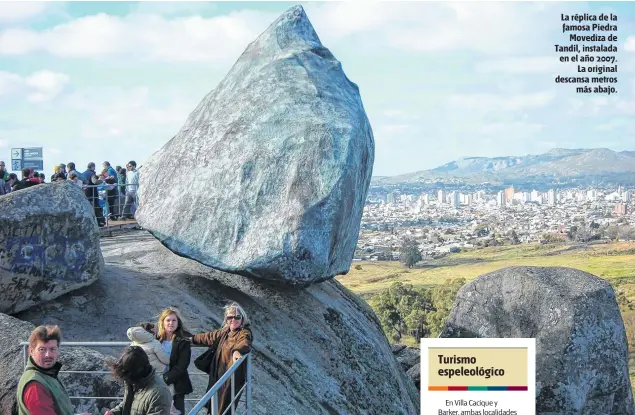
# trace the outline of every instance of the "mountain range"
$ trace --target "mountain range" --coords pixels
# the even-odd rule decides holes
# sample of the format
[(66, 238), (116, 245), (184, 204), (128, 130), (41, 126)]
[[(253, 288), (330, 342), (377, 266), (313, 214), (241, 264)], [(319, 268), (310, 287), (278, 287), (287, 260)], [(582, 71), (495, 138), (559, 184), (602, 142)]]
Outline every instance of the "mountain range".
[(459, 159), (429, 170), (424, 170), (396, 176), (374, 176), (372, 182), (377, 185), (425, 182), (463, 182), (467, 184), (473, 184), (486, 182), (495, 183), (502, 183), (522, 179), (544, 181), (565, 180), (594, 177), (607, 177), (632, 174), (635, 182), (635, 151), (628, 151), (616, 152), (606, 148), (586, 149), (565, 149), (559, 148), (537, 155), (494, 157), (468, 157)]

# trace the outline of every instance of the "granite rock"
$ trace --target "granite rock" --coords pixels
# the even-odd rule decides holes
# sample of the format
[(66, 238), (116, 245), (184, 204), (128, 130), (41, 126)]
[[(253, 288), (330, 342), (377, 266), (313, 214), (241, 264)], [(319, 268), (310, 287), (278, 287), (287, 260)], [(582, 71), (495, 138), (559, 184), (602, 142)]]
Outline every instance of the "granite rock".
[(374, 157), (374, 138), (357, 86), (346, 77), (340, 63), (320, 41), (302, 7), (296, 6), (284, 13), (247, 48), (217, 88), (208, 94), (191, 114), (179, 132), (144, 164), (140, 177), (139, 209), (136, 214), (137, 221), (173, 252), (222, 271), (296, 285), (307, 285), (348, 272), (357, 242), (363, 208), (372, 172)]
[(510, 267), (481, 276), (462, 287), (457, 295), (456, 300), (441, 337), (522, 338), (536, 338), (536, 409), (538, 414), (620, 415), (635, 414), (628, 368), (628, 349), (625, 328), (613, 289), (609, 283), (588, 273), (576, 269), (553, 267)]
[(93, 209), (81, 190), (68, 181), (39, 185), (0, 196), (0, 312), (12, 314), (53, 299), (61, 295), (90, 284), (98, 279), (103, 269), (104, 263), (100, 248), (100, 235)]

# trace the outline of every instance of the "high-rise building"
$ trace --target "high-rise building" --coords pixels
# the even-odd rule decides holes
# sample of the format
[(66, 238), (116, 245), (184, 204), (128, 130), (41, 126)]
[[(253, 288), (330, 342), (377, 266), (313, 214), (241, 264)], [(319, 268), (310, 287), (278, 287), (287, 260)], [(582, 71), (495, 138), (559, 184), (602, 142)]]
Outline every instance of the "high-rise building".
[(522, 195), (522, 200), (521, 198), (522, 203), (527, 203), (531, 201), (531, 194), (528, 192), (523, 192)]
[(438, 204), (442, 204), (445, 203), (445, 191), (442, 189), (441, 188), (438, 192)]
[(631, 201), (632, 197), (632, 193), (630, 190), (626, 190), (628, 191), (623, 192), (622, 196), (622, 200), (627, 203)]
[(531, 193), (530, 199), (532, 202), (536, 202), (540, 203), (541, 201), (541, 200), (539, 192), (534, 189)]
[(425, 205), (429, 205), (430, 203), (430, 195), (426, 193), (422, 196), (423, 200), (423, 202)]
[(554, 206), (556, 203), (556, 193), (554, 189), (550, 189), (547, 194), (548, 204), (552, 206)]
[(618, 203), (617, 205), (616, 203), (615, 209), (613, 213), (617, 215), (621, 215), (623, 216), (627, 214), (627, 205), (623, 203)]
[(497, 195), (497, 205), (504, 207), (506, 203), (506, 196), (505, 192), (501, 191), (499, 191)]
[(509, 188), (505, 189), (504, 194), (506, 201), (512, 201), (514, 198), (515, 191), (512, 185)]
[(456, 191), (455, 191), (451, 193), (450, 200), (452, 208), (459, 208), (461, 203), (460, 199), (461, 197), (460, 193)]
[(473, 203), (473, 196), (472, 194), (468, 194), (467, 197), (466, 202), (468, 206), (471, 206)]
[(593, 202), (597, 200), (597, 191), (594, 189), (590, 189), (592, 190), (588, 190), (586, 194), (586, 200), (589, 201)]

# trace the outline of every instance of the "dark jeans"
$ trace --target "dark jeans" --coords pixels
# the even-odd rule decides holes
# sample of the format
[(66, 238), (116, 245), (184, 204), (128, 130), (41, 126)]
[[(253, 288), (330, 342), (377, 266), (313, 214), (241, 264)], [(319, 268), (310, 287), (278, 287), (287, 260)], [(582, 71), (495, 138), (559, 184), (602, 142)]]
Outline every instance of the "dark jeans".
[(122, 215), (126, 218), (132, 218), (133, 216), (131, 212), (132, 205), (134, 204), (136, 199), (134, 193), (128, 192), (125, 196), (125, 201), (123, 210)]
[(173, 396), (174, 407), (178, 410), (183, 414), (185, 415), (185, 411), (184, 402), (185, 395), (181, 394), (178, 394)]
[(111, 217), (115, 216), (119, 216), (118, 214), (118, 210), (116, 206), (117, 194), (117, 190), (118, 189), (114, 188), (111, 190), (107, 190), (107, 199), (108, 203), (109, 213)]

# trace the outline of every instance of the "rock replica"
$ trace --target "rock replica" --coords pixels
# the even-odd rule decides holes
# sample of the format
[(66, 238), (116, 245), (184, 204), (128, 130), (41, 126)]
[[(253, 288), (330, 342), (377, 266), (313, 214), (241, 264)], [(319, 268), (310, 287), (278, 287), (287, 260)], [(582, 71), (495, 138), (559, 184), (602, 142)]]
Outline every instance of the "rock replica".
[(465, 285), (459, 292), (441, 337), (523, 338), (536, 337), (536, 370), (537, 414), (578, 414), (585, 415), (608, 414), (615, 415), (635, 414), (635, 410), (628, 371), (628, 348), (624, 326), (612, 287), (609, 283), (590, 274), (578, 270), (566, 268), (510, 267), (484, 275)]
[(374, 139), (357, 87), (346, 77), (339, 62), (321, 43), (302, 7), (296, 6), (287, 11), (248, 47), (219, 86), (206, 96), (190, 116), (178, 134), (144, 164), (140, 180), (140, 199), (136, 219), (173, 252), (226, 272), (301, 285), (322, 281), (349, 270), (357, 241), (362, 213), (374, 162)]
[(21, 311), (92, 283), (98, 279), (104, 264), (100, 248), (99, 231), (92, 207), (81, 190), (70, 182), (62, 182), (35, 186), (0, 197), (0, 292), (0, 312), (10, 314)]
[[(3, 329), (3, 334), (0, 338), (0, 350), (2, 350), (2, 359), (0, 359), (0, 414), (13, 414), (12, 410), (16, 404), (16, 389), (20, 378), (24, 370), (25, 363), (20, 342), (28, 340), (29, 336), (35, 325), (25, 322), (4, 314), (0, 314), (0, 325)], [(123, 396), (123, 387), (111, 377), (98, 376), (86, 374), (60, 374), (60, 378), (70, 396)], [(64, 341), (64, 331), (62, 331), (62, 350), (59, 361), (63, 364), (62, 370), (90, 371), (101, 370), (106, 370), (103, 364), (104, 356), (90, 349), (63, 347)], [(74, 400), (76, 413), (91, 412), (95, 404), (107, 406), (112, 403), (102, 400), (96, 402), (92, 400)]]

